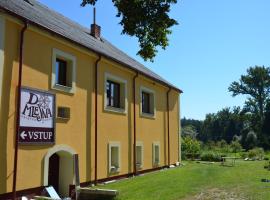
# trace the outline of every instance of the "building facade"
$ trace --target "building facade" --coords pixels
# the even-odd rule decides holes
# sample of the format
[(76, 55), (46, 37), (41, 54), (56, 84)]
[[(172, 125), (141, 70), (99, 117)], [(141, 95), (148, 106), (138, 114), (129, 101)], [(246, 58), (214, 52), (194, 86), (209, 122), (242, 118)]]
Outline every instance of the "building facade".
[[(86, 184), (122, 177), (162, 168), (180, 161), (180, 112), (180, 90), (123, 53), (100, 36), (100, 28), (96, 25), (92, 26), (92, 32), (80, 26), (33, 0), (28, 1), (20, 0), (0, 0), (0, 124), (0, 198), (12, 193), (14, 186), (18, 194), (41, 190), (44, 186), (53, 185), (61, 195), (68, 196), (71, 187), (74, 183), (73, 155), (78, 154), (79, 160), (80, 182)], [(25, 137), (21, 132), (17, 134), (18, 88), (20, 76), (22, 88), (54, 94), (55, 100), (55, 113), (51, 113), (54, 121), (54, 142), (48, 143), (26, 144), (22, 142), (16, 147), (16, 139)], [(20, 75), (20, 65), (22, 70)]]

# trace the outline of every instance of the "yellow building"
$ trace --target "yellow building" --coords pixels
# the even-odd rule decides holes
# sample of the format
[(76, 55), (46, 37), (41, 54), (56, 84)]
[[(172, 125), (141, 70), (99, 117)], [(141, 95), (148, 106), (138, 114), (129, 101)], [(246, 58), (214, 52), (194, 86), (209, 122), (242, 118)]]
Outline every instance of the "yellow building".
[[(34, 0), (0, 0), (0, 127), (0, 199), (8, 199), (17, 191), (16, 196), (34, 193), (38, 194), (45, 186), (52, 185), (62, 196), (68, 196), (71, 188), (74, 183), (73, 155), (78, 155), (79, 159), (80, 183), (85, 185), (133, 175), (167, 167), (180, 161), (179, 135), (180, 131), (179, 113), (180, 107), (179, 97), (181, 90), (174, 86), (121, 51), (100, 36), (100, 28), (97, 24), (92, 25), (90, 30), (75, 23)], [(31, 119), (32, 129), (23, 129)], [(44, 130), (44, 126), (52, 128)], [(21, 82), (22, 89), (18, 90)], [(43, 102), (43, 104), (34, 104), (38, 102)]]

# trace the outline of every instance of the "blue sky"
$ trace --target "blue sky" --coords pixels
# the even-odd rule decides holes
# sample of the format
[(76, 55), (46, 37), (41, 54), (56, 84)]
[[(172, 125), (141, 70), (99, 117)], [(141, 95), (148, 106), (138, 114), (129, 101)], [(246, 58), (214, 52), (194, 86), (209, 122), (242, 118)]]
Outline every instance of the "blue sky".
[[(120, 19), (116, 17), (116, 10), (113, 6), (112, 2), (108, 0), (99, 0), (96, 6), (97, 10), (97, 22), (102, 28), (102, 36), (122, 50), (159, 74), (184, 91), (181, 97), (181, 117), (200, 119), (204, 119), (205, 114), (216, 112), (225, 107), (242, 106), (245, 100), (245, 97), (237, 97), (233, 98), (228, 91), (228, 87), (232, 81), (238, 80), (241, 74), (245, 73), (248, 67), (256, 65), (262, 65), (269, 66), (270, 56), (270, 0), (264, 0), (178, 0), (177, 4), (173, 6), (170, 15), (178, 21), (179, 25), (172, 28), (173, 33), (169, 36), (170, 42), (170, 46), (165, 50), (160, 50), (153, 63), (149, 62), (144, 62), (136, 53), (139, 49), (137, 39), (121, 34), (122, 27), (118, 24)], [(87, 27), (92, 23), (92, 8), (89, 6), (84, 8), (80, 7), (80, 0), (65, 1), (61, 0), (39, 0), (49, 7), (61, 13), (67, 17)]]

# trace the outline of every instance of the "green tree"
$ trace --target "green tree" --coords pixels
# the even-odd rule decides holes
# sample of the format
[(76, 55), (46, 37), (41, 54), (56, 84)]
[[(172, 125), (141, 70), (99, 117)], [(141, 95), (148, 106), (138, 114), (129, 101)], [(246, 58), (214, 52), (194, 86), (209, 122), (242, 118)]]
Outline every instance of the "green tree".
[[(153, 0), (149, 1), (141, 0), (112, 0), (112, 1), (117, 9), (117, 17), (122, 17), (120, 23), (123, 27), (122, 34), (126, 34), (128, 35), (137, 37), (140, 45), (140, 49), (137, 54), (141, 56), (145, 60), (153, 60), (157, 52), (158, 45), (164, 49), (169, 45), (167, 36), (171, 33), (170, 27), (178, 24), (177, 21), (169, 17), (170, 8), (172, 4), (176, 4), (178, 0)], [(99, 0), (82, 0), (81, 6), (86, 6), (87, 4), (94, 5)]]
[(256, 67), (251, 67), (247, 70), (247, 74), (246, 75), (242, 75), (239, 81), (240, 82), (233, 82), (229, 87), (229, 92), (232, 92), (232, 96), (234, 97), (238, 95), (247, 95), (248, 97), (246, 102), (245, 103), (245, 109), (250, 112), (253, 113), (254, 117), (259, 119), (259, 129), (260, 129), (264, 120), (265, 116), (265, 111), (268, 100), (269, 102), (270, 84), (270, 68), (269, 68), (262, 66), (254, 66)]
[(253, 131), (249, 131), (246, 137), (246, 142), (248, 149), (252, 149), (252, 148), (256, 147), (257, 143), (257, 134)]
[(201, 147), (201, 145), (199, 141), (188, 136), (187, 137), (183, 137), (181, 141), (182, 141), (181, 147), (182, 149), (182, 155), (183, 159), (187, 158), (188, 157), (192, 159), (193, 159), (199, 154)]
[(182, 129), (182, 133), (180, 134), (184, 137), (187, 137), (188, 136), (194, 139), (196, 139), (196, 138), (198, 134), (198, 132), (197, 132), (195, 127), (191, 125), (186, 125), (188, 126), (184, 126)]

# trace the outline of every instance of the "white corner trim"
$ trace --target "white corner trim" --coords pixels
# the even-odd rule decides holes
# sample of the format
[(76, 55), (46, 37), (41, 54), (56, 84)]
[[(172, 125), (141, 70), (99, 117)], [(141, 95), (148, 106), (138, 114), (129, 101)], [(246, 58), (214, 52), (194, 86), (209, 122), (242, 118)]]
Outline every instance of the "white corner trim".
[[(104, 97), (103, 95), (104, 101), (104, 110), (106, 111), (118, 113), (122, 114), (126, 114), (127, 112), (128, 102), (127, 97), (128, 93), (127, 88), (127, 80), (120, 77), (114, 75), (108, 72), (105, 72), (104, 83)], [(122, 84), (120, 85), (124, 85), (124, 108), (116, 108), (107, 106), (107, 90), (106, 86), (107, 84), (107, 80), (115, 81), (116, 82)], [(121, 93), (121, 89), (120, 87), (120, 91)]]
[[(74, 94), (76, 89), (76, 57), (72, 55), (55, 48), (53, 48), (52, 57), (52, 67), (51, 84), (51, 88), (57, 90), (64, 92), (70, 93)], [(55, 67), (57, 58), (61, 58), (68, 61), (72, 63), (72, 87), (69, 87), (56, 84), (56, 77), (55, 73), (56, 69)]]
[[(155, 91), (151, 89), (144, 86), (140, 86), (140, 116), (143, 117), (149, 118), (151, 119), (155, 119), (156, 117), (156, 98)], [(152, 94), (153, 96), (153, 114), (147, 113), (143, 113), (142, 110), (142, 92), (146, 92)]]
[[(107, 160), (109, 160), (108, 167), (108, 172), (111, 173), (116, 173), (120, 172), (121, 168), (121, 146), (120, 142), (118, 142), (112, 141), (114, 142), (109, 142), (108, 146), (109, 148), (109, 152), (108, 150), (109, 156), (108, 154), (109, 159)], [(111, 154), (111, 148), (113, 147), (118, 147), (118, 157), (119, 163), (118, 163), (119, 165), (117, 171), (113, 172), (110, 170), (112, 169), (111, 162), (112, 161)]]
[[(153, 159), (152, 157), (153, 161), (153, 165), (155, 166), (160, 165), (160, 155), (161, 157), (160, 152), (160, 142), (158, 141), (154, 141), (153, 144), (153, 148), (152, 146), (153, 150), (152, 153), (153, 151)], [(159, 148), (159, 161), (157, 164), (155, 161), (155, 146), (158, 146)]]
[(4, 65), (4, 59), (5, 55), (4, 51), (5, 45), (5, 19), (4, 17), (0, 15), (0, 113), (1, 111), (1, 107), (2, 103), (1, 101), (2, 93), (3, 81)]
[(57, 145), (50, 149), (49, 150), (46, 154), (44, 158), (44, 172), (43, 185), (46, 186), (48, 185), (48, 180), (49, 164), (49, 159), (53, 154), (61, 151), (69, 153), (71, 155), (77, 154), (76, 153), (76, 151), (72, 148), (70, 146), (62, 144), (63, 145)]

